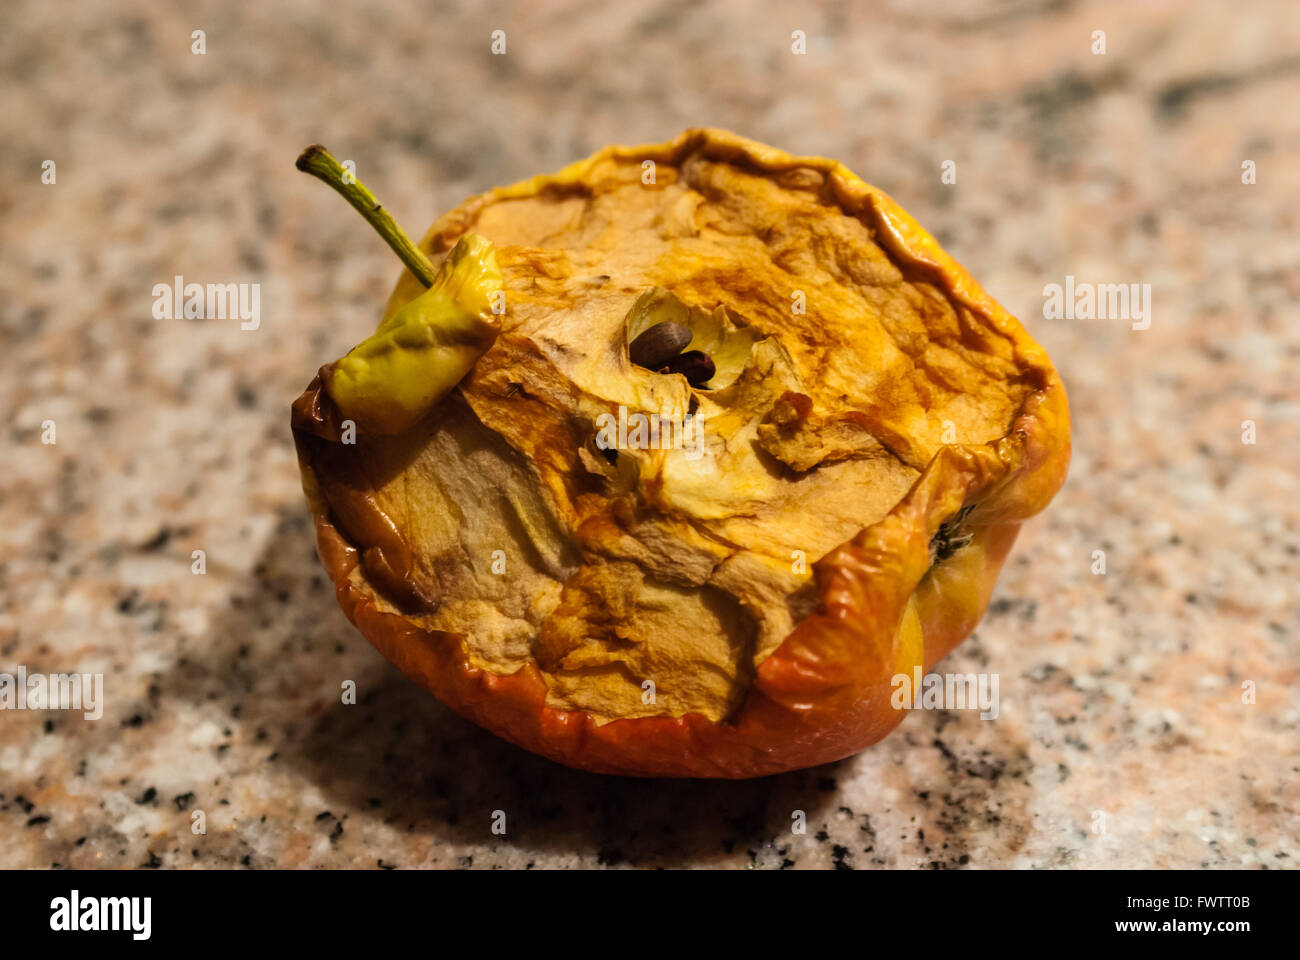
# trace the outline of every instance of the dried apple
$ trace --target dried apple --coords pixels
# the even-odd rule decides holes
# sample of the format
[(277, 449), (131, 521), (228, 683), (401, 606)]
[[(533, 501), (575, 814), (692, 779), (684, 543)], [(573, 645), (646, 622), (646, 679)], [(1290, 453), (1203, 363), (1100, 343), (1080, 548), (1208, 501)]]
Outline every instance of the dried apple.
[(595, 772), (654, 776), (753, 777), (840, 759), (876, 742), (903, 719), (890, 702), (892, 677), (931, 667), (974, 629), (1021, 523), (1044, 507), (1065, 479), (1070, 447), (1066, 393), (1045, 352), (894, 202), (832, 160), (793, 156), (720, 130), (702, 129), (655, 146), (610, 147), (564, 170), (475, 196), (438, 220), (416, 249), (361, 185), (341, 182), (322, 150), (309, 151), (299, 164), (334, 185), (376, 226), (407, 264), (374, 336), (322, 371), (294, 405), (292, 425), (321, 555), (347, 616), (388, 659), (462, 715), (528, 750)]

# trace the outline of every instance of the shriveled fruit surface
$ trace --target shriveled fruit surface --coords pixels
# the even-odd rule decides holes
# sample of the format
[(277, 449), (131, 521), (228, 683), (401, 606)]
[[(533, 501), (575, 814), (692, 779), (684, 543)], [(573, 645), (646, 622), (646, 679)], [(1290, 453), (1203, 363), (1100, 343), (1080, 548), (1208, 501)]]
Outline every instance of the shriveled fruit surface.
[[(889, 703), (891, 676), (934, 664), (977, 624), (1020, 522), (1044, 507), (1063, 481), (1070, 454), (1065, 391), (1041, 348), (891, 200), (833, 161), (791, 156), (722, 131), (693, 130), (664, 145), (606, 150), (565, 170), (473, 198), (435, 223), (421, 245), (436, 264), (468, 233), (494, 244), (507, 305), (495, 342), (429, 415), (391, 436), (362, 428), (353, 443), (339, 443), (337, 410), (319, 378), (295, 404), (294, 425), (306, 490), (317, 517), (321, 551), (348, 615), (386, 656), (462, 714), (531, 750), (595, 771), (673, 776), (753, 776), (837, 759), (877, 741), (903, 718)], [(652, 326), (685, 325), (713, 368), (708, 377), (634, 364), (628, 346)], [(683, 443), (601, 448), (600, 424), (637, 414), (655, 417)], [(386, 321), (423, 291), (405, 272), (387, 305)]]

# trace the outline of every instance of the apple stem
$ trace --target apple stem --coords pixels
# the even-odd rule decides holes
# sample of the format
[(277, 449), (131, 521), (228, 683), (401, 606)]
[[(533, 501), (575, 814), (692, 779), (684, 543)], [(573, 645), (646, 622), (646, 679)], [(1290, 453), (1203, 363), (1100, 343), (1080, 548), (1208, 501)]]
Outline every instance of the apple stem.
[(296, 160), (297, 169), (320, 179), (346, 199), (380, 235), (413, 275), (427, 288), (432, 286), (438, 271), (427, 257), (400, 227), (369, 190), (324, 147), (318, 144), (308, 147)]

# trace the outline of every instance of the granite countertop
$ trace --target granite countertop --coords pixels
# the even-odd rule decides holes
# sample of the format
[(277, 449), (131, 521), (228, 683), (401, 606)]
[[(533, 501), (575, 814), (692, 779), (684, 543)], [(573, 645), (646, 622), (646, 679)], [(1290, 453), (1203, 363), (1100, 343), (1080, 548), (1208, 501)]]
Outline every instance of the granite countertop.
[[(0, 711), (0, 867), (301, 867), (718, 866), (731, 867), (1295, 867), (1300, 833), (1300, 615), (1299, 387), (1300, 13), (1293, 2), (1004, 2), (669, 4), (344, 5), (95, 3), (69, 19), (56, 5), (18, 0), (0, 37), (0, 195), (6, 249), (1, 261), (0, 671), (103, 673), (103, 717), (47, 710)], [(748, 782), (653, 782), (579, 774), (510, 747), (455, 716), (389, 666), (343, 618), (317, 560), (288, 427), (288, 406), (317, 368), (369, 333), (398, 270), (391, 256), (327, 190), (292, 169), (300, 148), (318, 140), (346, 159), (415, 233), (469, 193), (560, 166), (609, 142), (657, 141), (702, 123), (725, 127), (794, 152), (834, 156), (898, 199), (1049, 349), (1071, 393), (1075, 451), (1069, 481), (1049, 510), (1026, 525), (979, 631), (938, 669), (998, 673), (1002, 715), (992, 723), (969, 711), (917, 711), (877, 747), (831, 766)], [(1152, 284), (1152, 323), (1045, 318), (1043, 288), (1066, 280)], [(262, 323), (153, 318), (153, 286), (186, 281), (260, 283)], [(339, 703), (342, 681), (356, 681), (358, 705)], [(491, 55), (492, 30), (506, 30), (507, 54)], [(507, 835), (491, 834), (492, 811), (507, 811)], [(807, 55), (791, 54), (791, 31), (806, 31)], [(791, 834), (792, 811), (806, 811), (807, 834)], [(1094, 30), (1106, 31), (1107, 53), (1091, 53)], [(41, 183), (43, 161), (56, 161), (56, 183)]]

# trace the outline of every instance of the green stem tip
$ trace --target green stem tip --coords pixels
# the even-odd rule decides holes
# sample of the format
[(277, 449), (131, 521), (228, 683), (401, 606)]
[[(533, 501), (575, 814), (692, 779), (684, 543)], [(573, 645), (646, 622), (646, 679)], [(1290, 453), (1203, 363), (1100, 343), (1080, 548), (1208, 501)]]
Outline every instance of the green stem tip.
[(323, 146), (316, 144), (307, 148), (296, 160), (297, 169), (318, 178), (336, 191), (354, 207), (379, 234), (410, 271), (426, 288), (432, 286), (437, 272), (430, 260), (400, 227), (369, 190)]

